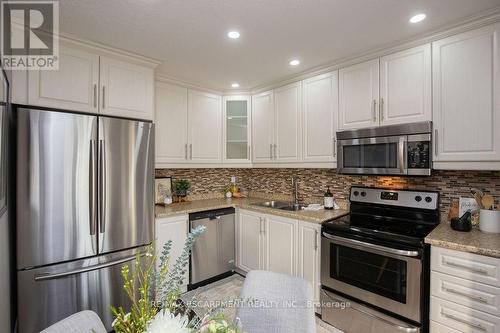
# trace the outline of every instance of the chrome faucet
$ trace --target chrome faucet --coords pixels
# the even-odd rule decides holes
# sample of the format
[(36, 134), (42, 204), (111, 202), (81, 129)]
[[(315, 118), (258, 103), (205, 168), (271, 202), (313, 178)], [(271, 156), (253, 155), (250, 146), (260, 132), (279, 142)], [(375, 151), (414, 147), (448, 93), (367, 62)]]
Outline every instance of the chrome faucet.
[(293, 190), (294, 204), (299, 204), (298, 189), (298, 182), (296, 177), (292, 177), (292, 184)]

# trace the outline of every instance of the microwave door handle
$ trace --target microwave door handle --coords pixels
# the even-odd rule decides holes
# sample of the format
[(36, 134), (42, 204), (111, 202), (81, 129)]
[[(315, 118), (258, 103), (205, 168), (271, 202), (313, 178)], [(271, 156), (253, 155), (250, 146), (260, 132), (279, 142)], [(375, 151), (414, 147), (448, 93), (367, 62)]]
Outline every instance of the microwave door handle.
[(398, 155), (399, 162), (398, 160), (399, 167), (401, 174), (407, 174), (407, 137), (402, 136), (399, 140), (398, 146), (399, 157)]

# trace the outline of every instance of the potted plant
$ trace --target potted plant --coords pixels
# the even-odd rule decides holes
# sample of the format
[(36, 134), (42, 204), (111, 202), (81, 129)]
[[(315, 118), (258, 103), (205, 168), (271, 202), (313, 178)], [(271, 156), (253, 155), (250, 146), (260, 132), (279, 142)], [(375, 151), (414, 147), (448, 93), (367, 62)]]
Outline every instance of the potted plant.
[(183, 179), (179, 179), (179, 180), (174, 181), (174, 185), (175, 193), (178, 197), (183, 198), (187, 195), (187, 190), (191, 187), (191, 183), (187, 180)]

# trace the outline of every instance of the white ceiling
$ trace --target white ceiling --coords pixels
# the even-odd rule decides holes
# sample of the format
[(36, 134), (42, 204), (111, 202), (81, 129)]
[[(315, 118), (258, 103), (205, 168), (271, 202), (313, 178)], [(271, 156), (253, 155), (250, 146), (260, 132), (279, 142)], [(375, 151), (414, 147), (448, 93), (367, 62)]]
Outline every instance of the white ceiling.
[[(308, 69), (329, 63), (372, 48), (430, 31), (468, 16), (500, 5), (500, 0), (61, 0), (60, 26), (62, 31), (96, 42), (154, 58), (163, 62), (158, 68), (159, 73), (209, 88), (228, 91), (232, 82), (240, 82), (240, 89), (248, 89), (291, 76)], [(419, 24), (408, 24), (409, 17), (420, 12), (425, 12), (428, 18)], [(240, 40), (231, 40), (225, 35), (231, 28), (241, 32)], [(289, 60), (296, 57), (303, 62), (294, 68), (288, 65)]]

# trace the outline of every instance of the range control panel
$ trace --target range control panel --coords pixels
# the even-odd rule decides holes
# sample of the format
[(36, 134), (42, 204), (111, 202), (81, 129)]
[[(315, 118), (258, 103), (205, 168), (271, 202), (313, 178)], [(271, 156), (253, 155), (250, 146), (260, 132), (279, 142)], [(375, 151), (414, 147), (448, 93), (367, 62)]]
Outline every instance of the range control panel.
[(353, 202), (380, 204), (404, 207), (426, 209), (434, 210), (438, 208), (439, 200), (439, 194), (436, 192), (418, 191), (406, 190), (399, 190), (383, 189), (364, 187), (351, 187), (350, 201)]

